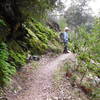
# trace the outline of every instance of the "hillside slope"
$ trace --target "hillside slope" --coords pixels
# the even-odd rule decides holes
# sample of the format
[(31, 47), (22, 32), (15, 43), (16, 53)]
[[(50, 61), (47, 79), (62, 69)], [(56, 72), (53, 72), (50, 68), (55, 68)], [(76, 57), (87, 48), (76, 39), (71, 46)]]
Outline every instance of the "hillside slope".
[(42, 24), (34, 19), (32, 18), (28, 20), (23, 24), (23, 29), (20, 30), (14, 33), (10, 33), (9, 28), (1, 19), (0, 22), (0, 78), (1, 76), (0, 83), (1, 87), (6, 85), (8, 84), (10, 80), (12, 75), (17, 71), (15, 70), (21, 69), (19, 68), (27, 63), (27, 56), (28, 54), (33, 55), (38, 55), (45, 54), (49, 52), (53, 52), (58, 53), (60, 52), (60, 46), (59, 42), (58, 35), (57, 33), (47, 27), (46, 25)]

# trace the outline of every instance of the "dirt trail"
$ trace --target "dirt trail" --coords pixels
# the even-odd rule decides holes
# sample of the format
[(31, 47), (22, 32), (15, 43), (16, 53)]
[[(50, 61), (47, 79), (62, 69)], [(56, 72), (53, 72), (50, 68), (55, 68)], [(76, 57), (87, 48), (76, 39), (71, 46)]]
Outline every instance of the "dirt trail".
[[(54, 89), (53, 88), (52, 84), (53, 84), (52, 82), (54, 71), (63, 64), (64, 64), (64, 61), (68, 59), (73, 60), (75, 60), (75, 58), (74, 54), (70, 53), (66, 54), (63, 54), (55, 58), (51, 59), (52, 60), (48, 62), (41, 65), (40, 66), (35, 73), (36, 74), (32, 74), (34, 75), (30, 77), (35, 79), (31, 79), (30, 85), (31, 84), (29, 88), (22, 93), (21, 93), (16, 96), (12, 98), (13, 97), (9, 97), (8, 100), (58, 100), (60, 100), (56, 98), (55, 97), (57, 97), (57, 95)], [(54, 98), (56, 99), (52, 99), (53, 96)], [(69, 100), (70, 99), (66, 99), (65, 100)], [(65, 99), (60, 99), (61, 100), (63, 100)], [(76, 100), (78, 100), (77, 98)]]

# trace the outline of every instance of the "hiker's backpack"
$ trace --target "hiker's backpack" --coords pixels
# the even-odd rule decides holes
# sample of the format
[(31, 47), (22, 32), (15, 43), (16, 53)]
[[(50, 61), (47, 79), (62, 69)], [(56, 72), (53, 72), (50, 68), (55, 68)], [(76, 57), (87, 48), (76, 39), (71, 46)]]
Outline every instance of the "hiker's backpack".
[(62, 31), (60, 34), (60, 39), (63, 40), (64, 40), (64, 33)]

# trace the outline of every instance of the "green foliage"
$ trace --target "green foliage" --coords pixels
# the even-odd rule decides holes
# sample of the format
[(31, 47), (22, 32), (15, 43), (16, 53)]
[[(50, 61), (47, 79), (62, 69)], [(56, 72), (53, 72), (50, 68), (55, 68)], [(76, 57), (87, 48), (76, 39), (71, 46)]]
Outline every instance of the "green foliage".
[[(1, 42), (0, 45), (0, 86), (4, 86), (10, 82), (11, 78), (12, 75), (19, 69), (26, 64), (27, 53), (28, 55), (29, 51), (31, 55), (39, 55), (44, 54), (48, 52), (52, 52), (59, 53), (60, 51), (60, 45), (58, 41), (58, 37), (57, 33), (47, 27), (45, 26), (47, 25), (42, 24), (36, 20), (32, 18), (33, 19), (30, 19), (26, 22), (24, 24), (26, 30), (25, 32), (27, 33), (21, 33), (26, 35), (22, 37), (20, 37), (20, 33), (16, 32), (16, 34), (13, 34), (14, 36), (10, 42), (10, 40), (8, 41), (6, 40), (6, 36), (10, 35), (9, 34), (8, 30), (6, 29), (7, 25), (6, 27), (2, 25), (5, 30), (4, 30), (0, 28), (0, 35), (5, 39), (1, 39), (0, 37), (0, 41), (6, 41), (6, 43)], [(14, 38), (18, 36), (19, 37), (18, 41), (16, 38)], [(5, 32), (6, 34), (3, 33)]]
[[(74, 47), (75, 50), (73, 51), (76, 52), (78, 54), (78, 58), (80, 61), (84, 61), (84, 63), (88, 63), (89, 66), (91, 66), (91, 60), (94, 60), (95, 63), (100, 63), (100, 47), (99, 49), (100, 42), (100, 38), (99, 40), (100, 34), (99, 27), (98, 27), (100, 24), (100, 20), (97, 20), (95, 24), (94, 25), (94, 29), (93, 27), (92, 33), (89, 33), (87, 32), (85, 27), (79, 27), (77, 33), (77, 37), (74, 37), (74, 39), (72, 39), (73, 46), (72, 47), (72, 51)], [(94, 66), (97, 68), (97, 65)]]
[(8, 84), (11, 79), (11, 77), (16, 71), (14, 66), (13, 66), (9, 63), (8, 62), (9, 53), (7, 47), (8, 46), (4, 43), (0, 43), (0, 86), (4, 86), (4, 85)]
[(22, 66), (26, 64), (26, 57), (23, 53), (19, 53), (12, 50), (9, 50), (9, 54), (10, 58), (9, 57), (10, 61), (10, 64), (16, 67), (16, 69), (18, 69)]
[(0, 19), (0, 25), (4, 25), (5, 26), (6, 25), (4, 21)]
[(100, 98), (100, 88), (96, 88), (94, 92), (92, 94), (92, 100), (99, 100)]
[(66, 27), (64, 26), (67, 26), (67, 23), (64, 22), (66, 22), (65, 18), (60, 18), (58, 23), (59, 23), (60, 26), (62, 30)]
[(88, 3), (92, 0), (85, 0), (87, 1), (83, 0), (72, 0), (71, 3), (70, 7), (69, 7), (65, 13), (65, 16), (67, 24), (73, 28), (77, 28), (79, 26), (83, 25), (83, 24), (89, 27), (88, 28), (88, 29), (91, 28), (91, 22), (93, 21), (93, 17), (91, 16), (89, 12), (91, 11), (88, 5)]
[(48, 10), (50, 11), (51, 10), (56, 7), (56, 4), (55, 4), (57, 0), (16, 0), (16, 3), (20, 5), (18, 5), (20, 8), (20, 10), (23, 14), (24, 15), (28, 17), (29, 16), (34, 16), (34, 18), (38, 19), (46, 17)]
[(28, 37), (27, 41), (30, 45), (32, 53), (32, 54), (36, 53), (34, 54), (42, 54), (46, 53), (46, 52), (51, 50), (52, 52), (56, 52), (56, 53), (60, 52), (59, 46), (60, 44), (58, 42), (58, 34), (44, 25), (38, 22), (34, 19), (32, 18), (33, 19), (29, 20), (25, 23), (26, 27), (27, 30), (29, 35), (31, 35), (31, 36), (30, 40)]
[[(44, 40), (50, 40), (56, 38), (57, 36), (57, 35), (54, 31), (50, 29), (46, 26), (38, 22), (33, 18), (27, 23), (27, 27), (31, 28), (31, 30), (35, 33), (37, 34), (35, 35), (41, 34), (42, 36), (40, 37), (44, 37)], [(39, 37), (38, 35), (37, 37)], [(45, 42), (46, 42), (47, 41), (45, 41)]]
[[(94, 76), (100, 77), (100, 64), (99, 66), (100, 62), (100, 18), (98, 18), (94, 24), (93, 29), (92, 28), (91, 33), (88, 33), (86, 29), (86, 27), (82, 26), (84, 27), (78, 27), (76, 31), (77, 32), (73, 34), (75, 35), (72, 34), (72, 38), (70, 40), (72, 41), (70, 41), (71, 43), (70, 44), (71, 50), (75, 52), (76, 53), (77, 53), (78, 64), (77, 71), (81, 73), (83, 73), (83, 75), (81, 81), (82, 81), (84, 77), (85, 79), (86, 74), (88, 77), (89, 72), (90, 73)], [(93, 100), (95, 100), (95, 99), (98, 95), (96, 91), (94, 91), (94, 96)]]

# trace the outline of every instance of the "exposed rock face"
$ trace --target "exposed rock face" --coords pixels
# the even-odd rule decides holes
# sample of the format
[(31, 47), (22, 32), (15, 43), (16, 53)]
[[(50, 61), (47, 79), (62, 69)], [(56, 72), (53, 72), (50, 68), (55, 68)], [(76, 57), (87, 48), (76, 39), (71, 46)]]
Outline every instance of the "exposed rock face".
[(52, 29), (58, 32), (61, 30), (59, 24), (56, 22), (52, 20), (48, 20), (50, 21), (47, 21), (46, 25), (47, 23), (47, 27), (48, 26)]

